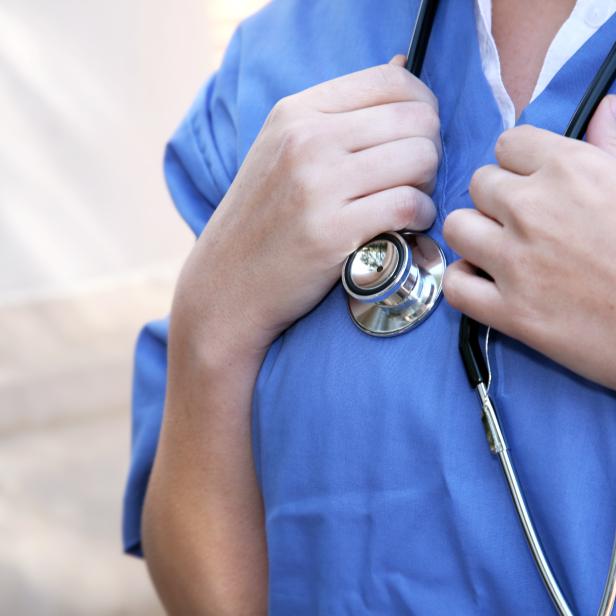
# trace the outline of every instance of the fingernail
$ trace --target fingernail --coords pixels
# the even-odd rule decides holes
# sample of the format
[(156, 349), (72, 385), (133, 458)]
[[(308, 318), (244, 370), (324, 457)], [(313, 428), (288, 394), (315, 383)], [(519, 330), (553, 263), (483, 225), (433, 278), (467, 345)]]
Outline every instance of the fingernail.
[(389, 64), (396, 64), (403, 65), (403, 64), (406, 60), (405, 56), (401, 54), (395, 54), (397, 55), (393, 56), (389, 62)]

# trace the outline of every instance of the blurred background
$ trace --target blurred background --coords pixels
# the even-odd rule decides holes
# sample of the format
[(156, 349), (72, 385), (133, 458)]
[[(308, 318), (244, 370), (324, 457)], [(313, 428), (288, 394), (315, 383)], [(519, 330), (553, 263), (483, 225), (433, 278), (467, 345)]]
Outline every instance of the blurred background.
[(175, 212), (164, 186), (161, 161), (164, 145), (208, 74), (214, 69), (237, 22), (264, 3), (259, 0), (1, 0), (0, 5), (0, 411), (0, 613), (14, 615), (162, 615), (142, 562), (122, 555), (120, 539), (121, 498), (128, 465), (131, 363), (135, 338), (142, 323), (168, 313), (175, 276), (194, 240)]

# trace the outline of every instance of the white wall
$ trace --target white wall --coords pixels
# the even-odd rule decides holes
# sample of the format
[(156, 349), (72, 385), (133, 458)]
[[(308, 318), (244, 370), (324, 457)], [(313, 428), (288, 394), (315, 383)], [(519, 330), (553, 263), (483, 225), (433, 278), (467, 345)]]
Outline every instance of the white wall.
[(0, 303), (71, 292), (105, 280), (147, 275), (151, 270), (176, 272), (193, 239), (173, 210), (164, 185), (161, 169), (163, 146), (208, 74), (216, 67), (230, 35), (238, 20), (264, 3), (259, 0), (1, 0), (0, 11)]
[(258, 0), (0, 0), (0, 468), (11, 470), (0, 475), (0, 612), (8, 614), (45, 614), (49, 616), (162, 615), (141, 562), (121, 556), (119, 525), (122, 492), (128, 466), (130, 389), (133, 345), (141, 323), (167, 313), (174, 276), (193, 239), (174, 211), (164, 185), (161, 165), (164, 144), (222, 51), (238, 18), (258, 4)]
[(164, 186), (161, 165), (164, 144), (217, 59), (212, 52), (208, 27), (213, 27), (206, 3), (201, 0), (3, 0), (0, 4), (0, 248), (0, 303), (40, 295), (59, 295), (100, 281), (142, 274), (165, 267), (175, 271), (193, 240), (174, 212)]

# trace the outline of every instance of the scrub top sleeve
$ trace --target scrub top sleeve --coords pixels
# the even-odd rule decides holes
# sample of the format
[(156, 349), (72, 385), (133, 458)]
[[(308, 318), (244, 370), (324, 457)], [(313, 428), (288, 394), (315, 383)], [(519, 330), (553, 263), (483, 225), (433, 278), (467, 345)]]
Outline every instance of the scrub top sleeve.
[[(167, 146), (164, 159), (164, 170), (168, 188), (177, 210), (196, 235), (200, 234), (230, 185), (237, 170), (237, 133), (236, 100), (240, 37), (239, 29), (231, 41), (219, 71), (209, 79)], [(145, 494), (157, 446), (163, 412), (167, 371), (168, 318), (146, 324), (138, 338), (135, 353), (133, 379), (131, 456), (129, 472), (124, 498), (123, 519), (123, 546), (126, 553), (142, 557), (141, 536), (141, 518)]]

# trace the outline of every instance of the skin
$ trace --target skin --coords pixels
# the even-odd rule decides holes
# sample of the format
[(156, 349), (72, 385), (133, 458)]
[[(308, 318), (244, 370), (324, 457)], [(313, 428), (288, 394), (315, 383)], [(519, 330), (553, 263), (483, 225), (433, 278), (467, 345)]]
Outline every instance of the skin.
[[(250, 425), (252, 393), (259, 368), (268, 347), (285, 328), (313, 307), (339, 278), (342, 261), (351, 251), (380, 232), (405, 227), (422, 230), (432, 224), (436, 210), (427, 194), (432, 188), (440, 156), (439, 125), (436, 100), (428, 89), (404, 70), (398, 58), (393, 63), (346, 76), (282, 100), (271, 113), (230, 188), (188, 258), (177, 285), (170, 321), (167, 394), (162, 430), (143, 513), (143, 546), (152, 579), (169, 614), (255, 616), (267, 613), (267, 563), (263, 509), (252, 460)], [(611, 201), (615, 193), (616, 161), (606, 150), (616, 151), (616, 120), (606, 102), (599, 110), (588, 135), (594, 145), (573, 143), (530, 126), (506, 132), (497, 145), (499, 165), (482, 169), (474, 176), (471, 192), (478, 209), (452, 213), (446, 222), (446, 238), (463, 258), (448, 268), (445, 290), (449, 302), (483, 322), (488, 323), (598, 381), (611, 384), (614, 306), (609, 296), (616, 274), (608, 271), (616, 255), (610, 244), (616, 228)], [(518, 109), (537, 75), (530, 71), (508, 81), (519, 85)], [(533, 27), (546, 28), (545, 40), (562, 14)], [(494, 283), (478, 276), (471, 263), (492, 274)], [(544, 281), (523, 288), (520, 281), (529, 277)], [(494, 3), (496, 24), (503, 1)], [(589, 247), (597, 247), (603, 256), (600, 262)], [(545, 41), (534, 52), (544, 54)], [(312, 264), (307, 279), (306, 260)], [(234, 271), (232, 284), (226, 273)]]
[[(230, 188), (196, 244), (180, 276), (171, 313), (167, 393), (161, 437), (147, 493), (143, 518), (143, 547), (151, 576), (168, 613), (217, 616), (266, 614), (267, 599), (267, 563), (262, 505), (253, 465), (250, 436), (251, 393), (263, 356), (274, 339), (300, 316), (312, 308), (339, 278), (342, 262), (349, 253), (379, 233), (394, 228), (425, 229), (432, 224), (436, 211), (429, 196), (438, 166), (441, 147), (436, 99), (426, 86), (403, 69), (404, 57), (390, 63), (325, 83), (278, 102), (268, 118)], [(232, 285), (226, 272), (235, 272)]]
[[(444, 282), (444, 293), (450, 304), (475, 319), (517, 339), (577, 373), (612, 389), (616, 388), (616, 295), (615, 243), (616, 225), (613, 197), (616, 193), (616, 96), (606, 98), (596, 113), (589, 131), (588, 143), (577, 142), (531, 126), (523, 126), (506, 131), (495, 146), (498, 164), (480, 168), (472, 178), (470, 193), (477, 209), (453, 211), (445, 221), (444, 238), (462, 258), (448, 268)], [(493, 280), (481, 276), (476, 268), (486, 271)]]
[(518, 114), (529, 102), (549, 47), (561, 26), (569, 16), (575, 5), (575, 0), (503, 0), (492, 0), (492, 31), (499, 54), (503, 82)]
[[(611, 388), (616, 388), (616, 299), (613, 292), (616, 282), (615, 257), (616, 214), (613, 205), (613, 196), (616, 192), (616, 96), (607, 96), (596, 111), (588, 130), (586, 144), (530, 126), (519, 126), (503, 133), (496, 144), (497, 164), (479, 168), (471, 179), (470, 194), (477, 209), (453, 211), (445, 221), (444, 239), (463, 258), (448, 267), (444, 282), (444, 294), (451, 305), (475, 319), (521, 341), (580, 375)], [(527, 1), (512, 3), (497, 0), (494, 5), (495, 15), (495, 38), (504, 42), (503, 78), (517, 98), (517, 115), (530, 98), (540, 65), (514, 53), (507, 54), (511, 32), (503, 25), (518, 18), (524, 23), (527, 41), (534, 40), (538, 50), (547, 48), (554, 23), (547, 26), (545, 12), (550, 2), (543, 3), (541, 14), (529, 10)], [(564, 2), (553, 18), (564, 19), (574, 3)], [(535, 14), (545, 26), (543, 38), (537, 34), (539, 24), (528, 22)], [(488, 273), (492, 280), (487, 280), (476, 268)]]

